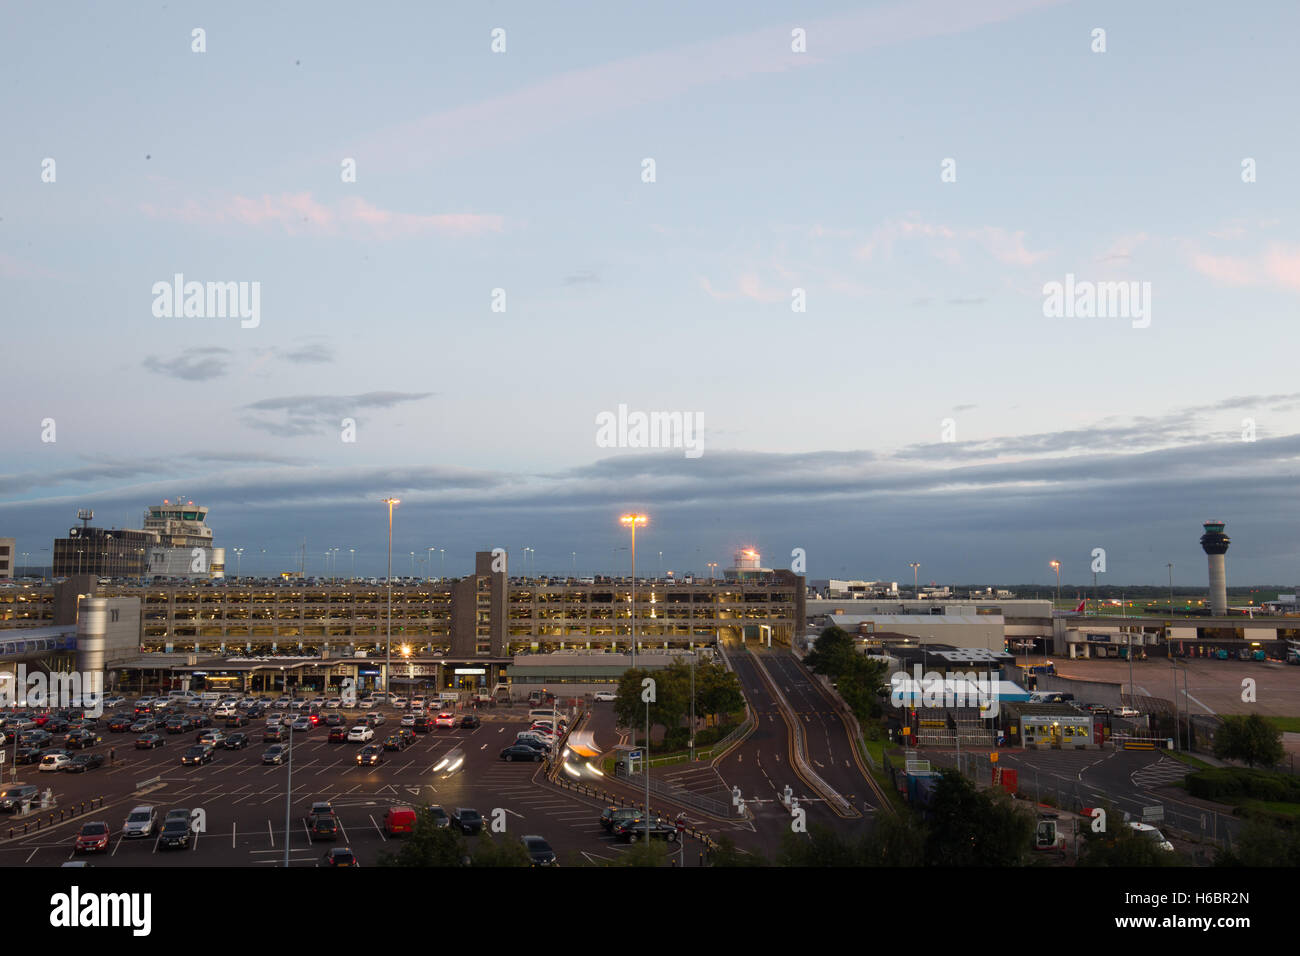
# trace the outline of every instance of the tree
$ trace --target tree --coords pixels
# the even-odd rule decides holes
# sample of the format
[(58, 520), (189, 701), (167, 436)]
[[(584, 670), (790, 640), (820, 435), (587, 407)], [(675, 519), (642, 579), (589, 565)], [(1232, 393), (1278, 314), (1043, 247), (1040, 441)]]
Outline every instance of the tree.
[(1246, 716), (1225, 716), (1215, 736), (1214, 745), (1215, 756), (1221, 759), (1233, 759), (1245, 761), (1252, 768), (1258, 764), (1268, 767), (1274, 766), (1282, 760), (1285, 752), (1282, 743), (1282, 731), (1258, 714)]
[(745, 702), (741, 686), (737, 676), (716, 663), (709, 662), (696, 668), (695, 679), (697, 716), (732, 714), (744, 709)]
[(930, 866), (1011, 866), (1023, 864), (1032, 852), (1036, 823), (1033, 815), (1015, 807), (1005, 793), (998, 791), (982, 791), (958, 772), (944, 770), (929, 805), (928, 833), (926, 838), (925, 857)]
[(650, 840), (634, 844), (626, 851), (620, 854), (616, 861), (606, 865), (635, 867), (661, 867), (668, 866), (670, 862), (670, 851), (668, 845), (662, 841)]
[(823, 631), (814, 644), (813, 649), (805, 656), (805, 663), (813, 672), (827, 675), (835, 681), (850, 668), (857, 655), (853, 637), (837, 626), (829, 626)]
[(1259, 819), (1250, 819), (1245, 823), (1233, 847), (1229, 849), (1221, 849), (1216, 855), (1215, 866), (1274, 867), (1296, 868), (1300, 865), (1300, 826), (1295, 825), (1285, 826)]
[(517, 837), (503, 835), (496, 837), (488, 830), (484, 828), (471, 852), (472, 866), (477, 868), (486, 867), (531, 867), (531, 859), (521, 839)]
[(411, 834), (404, 840), (395, 854), (383, 853), (379, 859), (379, 866), (412, 867), (451, 867), (462, 866), (469, 856), (464, 838), (458, 833), (448, 828), (438, 828), (427, 814), (420, 814)]
[(1107, 828), (1096, 832), (1091, 829), (1091, 820), (1085, 819), (1082, 823), (1085, 840), (1080, 847), (1079, 865), (1087, 867), (1158, 867), (1178, 864), (1177, 854), (1161, 849), (1155, 841), (1142, 836), (1126, 822), (1122, 822), (1122, 814), (1106, 803), (1103, 807)]
[(709, 854), (707, 858), (710, 866), (717, 867), (729, 868), (752, 867), (765, 867), (769, 865), (765, 857), (760, 854), (746, 852), (739, 849), (731, 838), (723, 835), (716, 842), (716, 846)]

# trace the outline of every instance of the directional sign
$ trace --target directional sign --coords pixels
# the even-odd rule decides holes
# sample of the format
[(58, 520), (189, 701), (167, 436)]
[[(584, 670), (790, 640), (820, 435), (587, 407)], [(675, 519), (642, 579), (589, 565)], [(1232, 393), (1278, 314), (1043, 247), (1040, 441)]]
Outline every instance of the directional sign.
[(1144, 807), (1142, 811), (1142, 818), (1144, 822), (1163, 822), (1164, 813), (1162, 804), (1157, 806)]
[(642, 758), (642, 751), (638, 750), (628, 752), (628, 760), (638, 760)]

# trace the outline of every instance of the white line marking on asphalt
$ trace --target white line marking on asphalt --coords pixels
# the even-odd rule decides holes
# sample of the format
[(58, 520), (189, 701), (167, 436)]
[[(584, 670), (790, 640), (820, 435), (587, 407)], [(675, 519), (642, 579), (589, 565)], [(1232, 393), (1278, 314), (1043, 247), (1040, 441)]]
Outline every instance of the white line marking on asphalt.
[(272, 847), (274, 847), (275, 843), (274, 834), (270, 820), (268, 819), (267, 823), (268, 827), (268, 834), (269, 834)]
[(384, 835), (382, 830), (374, 819), (373, 815), (368, 815), (372, 823), (384, 842), (387, 842), (387, 837)]
[(232, 849), (236, 847), (236, 824), (232, 822)]

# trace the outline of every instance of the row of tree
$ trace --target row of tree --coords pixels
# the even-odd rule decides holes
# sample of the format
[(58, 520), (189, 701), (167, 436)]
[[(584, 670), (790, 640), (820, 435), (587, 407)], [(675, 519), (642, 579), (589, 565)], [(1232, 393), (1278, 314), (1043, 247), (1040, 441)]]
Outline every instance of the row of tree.
[[(625, 671), (620, 681), (614, 708), (619, 726), (643, 726), (647, 706), (642, 699), (642, 679), (650, 676), (656, 683), (656, 701), (650, 704), (650, 725), (663, 727), (670, 734), (688, 724), (691, 710), (691, 667), (684, 662), (676, 661), (667, 668), (655, 670), (631, 669)], [(743, 711), (745, 703), (740, 683), (735, 675), (714, 662), (705, 662), (694, 667), (695, 709), (697, 720), (713, 720)]]
[(805, 664), (814, 672), (828, 676), (836, 683), (838, 692), (866, 728), (868, 720), (880, 718), (882, 712), (880, 694), (886, 682), (887, 666), (883, 661), (869, 659), (857, 651), (854, 637), (838, 627), (832, 626), (824, 630), (805, 659)]

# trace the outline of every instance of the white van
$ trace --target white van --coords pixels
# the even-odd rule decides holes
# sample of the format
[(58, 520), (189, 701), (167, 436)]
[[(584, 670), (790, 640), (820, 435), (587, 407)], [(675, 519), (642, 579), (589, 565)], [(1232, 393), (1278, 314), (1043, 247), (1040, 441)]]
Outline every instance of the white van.
[(546, 708), (544, 709), (530, 709), (528, 716), (530, 721), (543, 720), (550, 720), (560, 713), (559, 709)]

